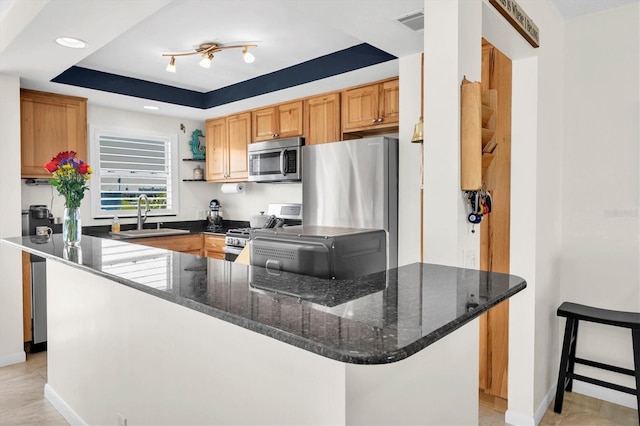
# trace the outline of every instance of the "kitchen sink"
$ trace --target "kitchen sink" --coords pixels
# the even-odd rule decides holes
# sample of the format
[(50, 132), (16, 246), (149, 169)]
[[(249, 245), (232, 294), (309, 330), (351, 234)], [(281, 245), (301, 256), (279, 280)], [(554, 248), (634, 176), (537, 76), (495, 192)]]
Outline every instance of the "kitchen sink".
[(151, 229), (133, 230), (114, 232), (110, 232), (111, 235), (116, 237), (123, 238), (138, 238), (151, 237), (166, 236), (184, 234), (188, 234), (190, 231), (186, 230), (167, 228), (161, 228), (159, 229)]

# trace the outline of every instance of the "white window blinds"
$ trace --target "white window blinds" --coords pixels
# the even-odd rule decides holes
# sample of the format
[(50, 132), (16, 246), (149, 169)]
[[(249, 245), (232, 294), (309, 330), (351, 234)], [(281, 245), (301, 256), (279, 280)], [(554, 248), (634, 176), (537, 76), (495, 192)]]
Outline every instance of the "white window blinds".
[(177, 181), (177, 151), (175, 135), (146, 133), (114, 129), (92, 128), (91, 155), (91, 165), (94, 171), (94, 175), (91, 180), (92, 210), (92, 217), (110, 217), (115, 215), (123, 217), (133, 216), (137, 214), (138, 197), (142, 194), (146, 194), (149, 200), (151, 210), (148, 215), (173, 215), (178, 213)]

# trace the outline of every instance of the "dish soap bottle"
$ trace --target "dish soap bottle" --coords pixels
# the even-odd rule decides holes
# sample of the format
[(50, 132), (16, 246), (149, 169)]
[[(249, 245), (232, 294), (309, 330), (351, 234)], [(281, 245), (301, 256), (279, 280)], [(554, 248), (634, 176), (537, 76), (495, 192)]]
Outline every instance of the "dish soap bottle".
[(111, 231), (114, 232), (120, 232), (120, 224), (119, 220), (117, 216), (114, 216), (113, 221), (111, 227)]

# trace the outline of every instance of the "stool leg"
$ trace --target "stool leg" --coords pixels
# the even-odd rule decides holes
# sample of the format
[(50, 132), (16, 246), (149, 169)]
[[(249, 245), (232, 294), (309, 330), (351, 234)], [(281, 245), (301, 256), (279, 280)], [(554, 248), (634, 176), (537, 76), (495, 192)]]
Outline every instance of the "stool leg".
[(555, 401), (554, 408), (554, 412), (561, 413), (563, 404), (564, 392), (566, 383), (565, 383), (569, 366), (569, 358), (571, 347), (573, 332), (577, 320), (573, 318), (567, 318), (566, 323), (560, 364), (558, 378)]
[(568, 372), (568, 382), (566, 387), (566, 391), (572, 392), (573, 378), (575, 363), (577, 343), (578, 334), (579, 320), (575, 319), (572, 329), (571, 340), (571, 349), (569, 353)]
[(638, 406), (638, 420), (640, 424), (640, 329), (634, 328), (632, 331), (632, 339), (634, 359), (635, 378), (636, 390), (636, 395)]

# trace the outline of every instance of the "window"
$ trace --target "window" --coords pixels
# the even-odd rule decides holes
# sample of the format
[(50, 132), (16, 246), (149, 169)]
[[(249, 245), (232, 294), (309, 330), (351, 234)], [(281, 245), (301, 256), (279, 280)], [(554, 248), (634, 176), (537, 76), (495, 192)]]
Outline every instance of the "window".
[(91, 163), (94, 173), (90, 181), (92, 217), (111, 217), (116, 215), (122, 217), (136, 216), (138, 199), (141, 194), (147, 194), (150, 206), (149, 216), (170, 215), (178, 215), (177, 140), (176, 135), (118, 129), (108, 129), (91, 126)]

